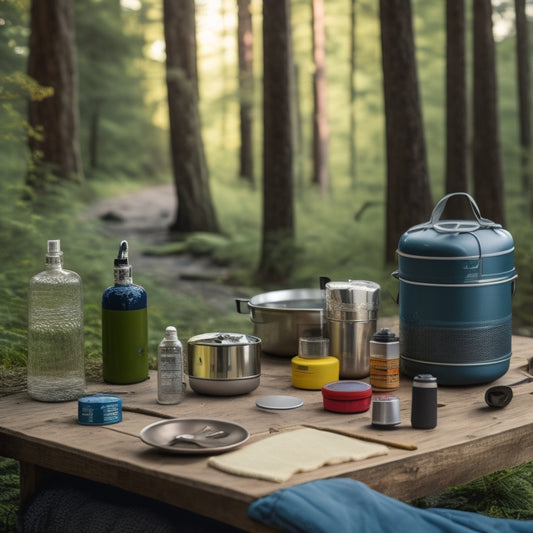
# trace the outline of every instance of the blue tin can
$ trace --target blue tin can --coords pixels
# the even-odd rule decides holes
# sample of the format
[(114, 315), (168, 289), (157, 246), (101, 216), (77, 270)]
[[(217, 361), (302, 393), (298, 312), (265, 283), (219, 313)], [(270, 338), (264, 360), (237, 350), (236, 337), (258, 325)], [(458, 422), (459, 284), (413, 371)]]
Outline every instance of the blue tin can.
[(122, 421), (122, 399), (116, 396), (101, 394), (94, 395), (85, 397), (78, 399), (78, 422), (83, 425), (104, 425), (117, 423)]
[[(441, 385), (464, 385), (484, 383), (497, 379), (508, 370), (511, 356), (512, 320), (511, 302), (517, 276), (513, 265), (514, 243), (511, 234), (498, 224), (481, 217), (478, 206), (469, 194), (455, 193), (446, 196), (437, 203), (428, 222), (411, 228), (401, 236), (398, 248), (398, 270), (395, 274), (399, 280), (400, 330), (400, 363), (402, 373), (412, 377), (421, 374), (433, 374)], [(474, 215), (472, 220), (440, 220), (449, 197), (463, 195), (469, 202)]]

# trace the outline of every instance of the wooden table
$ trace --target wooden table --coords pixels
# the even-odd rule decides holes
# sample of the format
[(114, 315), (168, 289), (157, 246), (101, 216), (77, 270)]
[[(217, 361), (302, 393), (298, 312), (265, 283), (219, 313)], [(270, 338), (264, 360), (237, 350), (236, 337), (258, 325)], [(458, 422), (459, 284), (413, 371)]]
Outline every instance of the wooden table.
[[(265, 531), (269, 530), (247, 518), (247, 507), (256, 499), (284, 487), (318, 479), (340, 476), (354, 478), (381, 492), (402, 500), (429, 495), (486, 474), (533, 460), (533, 382), (514, 386), (514, 398), (508, 407), (498, 410), (486, 407), (484, 394), (489, 385), (439, 388), (438, 426), (432, 430), (416, 430), (410, 427), (411, 380), (403, 377), (400, 390), (394, 393), (400, 397), (402, 424), (394, 430), (377, 430), (371, 427), (371, 411), (359, 414), (337, 414), (324, 411), (320, 392), (294, 389), (291, 384), (290, 359), (263, 356), (261, 384), (253, 393), (236, 397), (203, 397), (188, 389), (184, 402), (175, 406), (161, 406), (156, 403), (156, 382), (154, 373), (146, 382), (128, 386), (117, 386), (100, 383), (90, 384), (89, 391), (119, 395), (123, 400), (123, 422), (107, 426), (82, 426), (77, 423), (77, 402), (53, 404), (32, 401), (22, 392), (0, 399), (0, 455), (15, 458), (21, 462), (21, 486), (23, 498), (32, 492), (42, 476), (54, 470), (109, 484), (214, 518), (249, 531)], [(230, 475), (207, 466), (207, 457), (199, 455), (168, 455), (144, 444), (138, 437), (142, 428), (161, 419), (186, 417), (223, 419), (243, 425), (251, 434), (250, 443), (263, 438), (271, 433), (301, 424), (332, 427), (401, 443), (415, 444), (418, 448), (412, 451), (391, 447), (388, 455), (361, 461), (325, 467), (313, 472), (296, 474), (287, 483), (281, 484)], [(525, 377), (527, 360), (533, 355), (533, 338), (513, 337), (513, 354), (511, 368), (507, 374), (492, 384), (511, 384)], [(267, 411), (255, 407), (255, 399), (270, 394), (296, 395), (305, 401), (302, 408), (284, 411)]]

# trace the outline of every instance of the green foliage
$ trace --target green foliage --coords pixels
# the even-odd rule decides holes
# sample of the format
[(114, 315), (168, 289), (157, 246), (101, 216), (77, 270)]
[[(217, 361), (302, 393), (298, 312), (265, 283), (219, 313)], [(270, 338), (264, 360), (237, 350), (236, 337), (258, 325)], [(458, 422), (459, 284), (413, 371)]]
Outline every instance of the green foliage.
[(517, 467), (482, 477), (464, 485), (449, 489), (436, 496), (415, 500), (412, 504), (420, 508), (441, 507), (484, 514), (496, 518), (527, 520), (533, 520), (533, 463), (527, 463)]
[(16, 514), (18, 510), (19, 502), (19, 469), (18, 462), (6, 458), (0, 457), (0, 533), (8, 533), (16, 531)]

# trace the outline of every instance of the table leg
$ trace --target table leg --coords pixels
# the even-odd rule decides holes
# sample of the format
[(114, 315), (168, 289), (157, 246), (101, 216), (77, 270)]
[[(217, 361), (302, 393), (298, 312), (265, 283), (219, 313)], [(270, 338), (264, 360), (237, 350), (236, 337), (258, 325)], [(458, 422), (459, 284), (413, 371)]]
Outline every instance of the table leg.
[(20, 498), (21, 506), (24, 506), (33, 496), (38, 490), (41, 485), (43, 484), (53, 476), (53, 471), (34, 464), (23, 461), (20, 461)]

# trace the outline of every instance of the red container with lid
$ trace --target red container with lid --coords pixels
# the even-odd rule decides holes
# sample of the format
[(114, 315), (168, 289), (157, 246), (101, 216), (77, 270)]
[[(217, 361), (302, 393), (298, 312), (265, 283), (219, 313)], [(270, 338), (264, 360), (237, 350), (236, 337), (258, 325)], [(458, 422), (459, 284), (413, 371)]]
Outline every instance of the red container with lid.
[(334, 412), (345, 413), (355, 413), (367, 411), (371, 406), (372, 387), (367, 383), (359, 381), (342, 380), (325, 384), (322, 388), (322, 392), (324, 409)]

